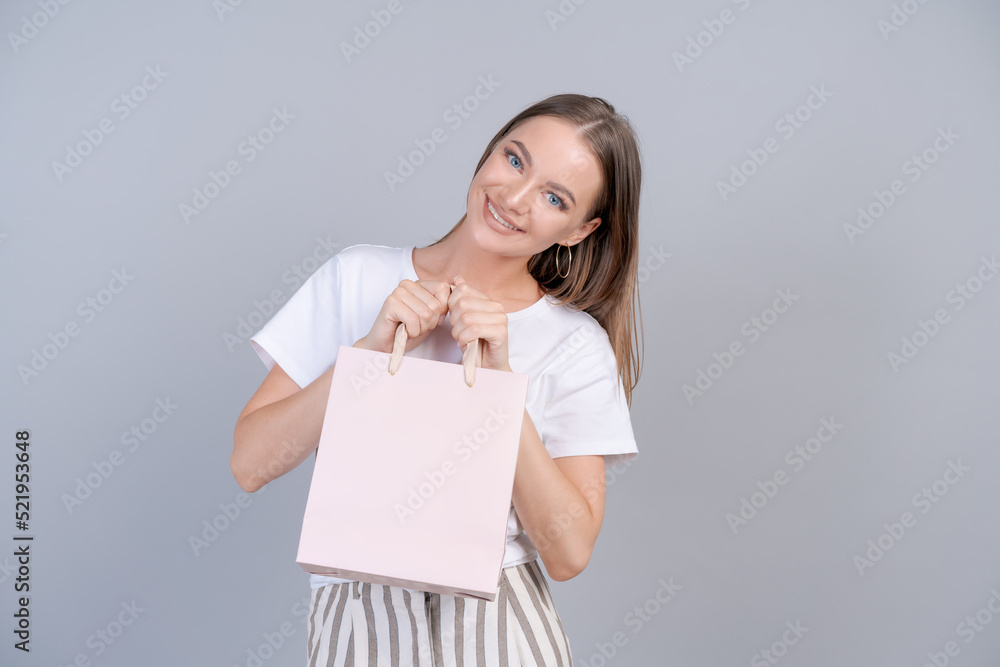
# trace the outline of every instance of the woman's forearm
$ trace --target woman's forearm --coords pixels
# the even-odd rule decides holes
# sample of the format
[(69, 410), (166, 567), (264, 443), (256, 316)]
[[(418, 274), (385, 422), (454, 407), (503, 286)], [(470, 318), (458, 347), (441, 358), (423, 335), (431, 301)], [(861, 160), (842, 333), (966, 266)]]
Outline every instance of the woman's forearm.
[[(252, 492), (295, 468), (317, 449), (322, 428), (335, 366), (331, 367), (307, 386), (284, 398), (261, 407), (237, 420), (234, 436), (234, 450), (231, 459), (231, 468), (238, 483), (245, 491)], [(373, 349), (366, 337), (354, 342), (353, 347), (364, 349)]]
[(234, 436), (234, 449), (230, 464), (234, 475), (241, 488), (252, 493), (298, 466), (317, 448), (330, 389), (333, 366), (307, 386), (285, 398), (263, 406), (237, 420)]
[[(590, 558), (603, 520), (603, 487), (600, 494), (588, 484), (581, 490), (566, 476), (548, 453), (527, 411), (525, 409), (511, 500), (522, 525), (534, 544), (550, 576), (557, 581), (563, 581), (573, 577), (583, 570)], [(596, 465), (602, 474), (598, 479), (603, 486), (603, 456)], [(595, 513), (595, 505), (602, 510)]]

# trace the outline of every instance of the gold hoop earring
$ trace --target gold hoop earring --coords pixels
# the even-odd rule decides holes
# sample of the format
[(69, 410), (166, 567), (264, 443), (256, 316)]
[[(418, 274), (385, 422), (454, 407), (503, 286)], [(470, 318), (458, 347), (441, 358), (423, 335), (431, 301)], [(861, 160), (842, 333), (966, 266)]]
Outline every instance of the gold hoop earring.
[(565, 279), (569, 276), (572, 260), (572, 254), (571, 247), (567, 245), (566, 247), (569, 254), (569, 256), (566, 273), (564, 276), (558, 269), (559, 263), (558, 256), (559, 258), (559, 249), (565, 246), (559, 244), (556, 251), (555, 256), (555, 263), (557, 275), (561, 278)]

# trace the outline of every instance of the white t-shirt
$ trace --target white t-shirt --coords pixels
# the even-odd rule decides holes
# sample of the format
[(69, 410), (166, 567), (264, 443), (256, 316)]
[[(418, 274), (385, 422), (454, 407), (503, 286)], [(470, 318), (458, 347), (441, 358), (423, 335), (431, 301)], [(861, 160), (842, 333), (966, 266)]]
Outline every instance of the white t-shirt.
[[(605, 455), (605, 467), (631, 460), (638, 454), (623, 388), (618, 381), (615, 356), (606, 332), (590, 314), (562, 305), (548, 294), (527, 308), (508, 314), (508, 356), (512, 371), (529, 375), (526, 410), (552, 458), (580, 455)], [(402, 248), (363, 244), (345, 248), (315, 271), (280, 310), (249, 340), (269, 371), (276, 362), (301, 388), (310, 384), (334, 364), (340, 345), (350, 346), (369, 333), (387, 297), (403, 279), (418, 280), (412, 259), (413, 245)], [(461, 363), (462, 352), (451, 334), (450, 318), (434, 329), (421, 345), (407, 352), (407, 356)], [(536, 560), (538, 553), (520, 523), (512, 503), (509, 516), (503, 568)], [(311, 574), (311, 589), (348, 580)]]

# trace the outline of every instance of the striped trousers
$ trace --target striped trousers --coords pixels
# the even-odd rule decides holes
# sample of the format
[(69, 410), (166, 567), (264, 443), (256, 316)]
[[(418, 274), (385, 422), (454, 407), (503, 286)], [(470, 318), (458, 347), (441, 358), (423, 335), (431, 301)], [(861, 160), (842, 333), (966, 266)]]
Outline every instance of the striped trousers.
[(536, 559), (526, 563), (502, 569), (497, 596), (493, 602), (425, 592), (411, 592), (402, 588), (357, 582), (331, 584), (312, 590), (308, 631), (308, 667), (573, 667), (570, 647), (545, 577)]

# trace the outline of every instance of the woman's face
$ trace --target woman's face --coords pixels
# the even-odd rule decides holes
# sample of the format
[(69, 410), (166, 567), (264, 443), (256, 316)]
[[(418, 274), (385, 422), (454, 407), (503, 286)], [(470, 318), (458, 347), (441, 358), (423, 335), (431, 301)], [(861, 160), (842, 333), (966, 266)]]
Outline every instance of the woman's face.
[[(585, 143), (577, 137), (576, 128), (561, 119), (550, 116), (538, 116), (525, 121), (499, 142), (471, 183), (467, 205), (467, 221), (472, 237), (480, 247), (508, 256), (532, 256), (558, 242), (573, 245), (593, 231), (601, 222), (600, 218), (584, 220), (599, 194), (601, 179), (599, 164)], [(511, 229), (496, 220), (497, 216), (518, 229)]]

